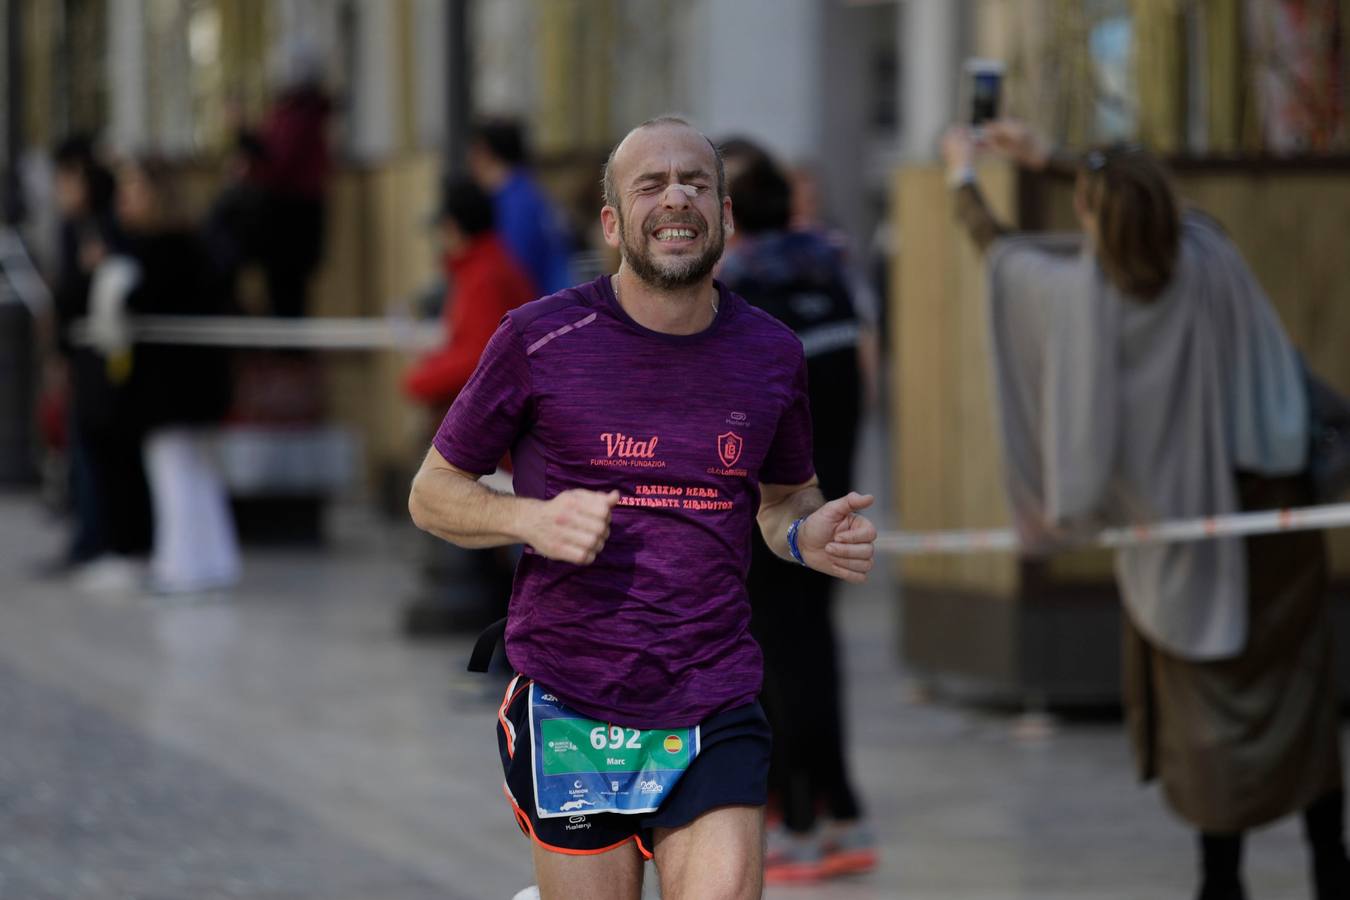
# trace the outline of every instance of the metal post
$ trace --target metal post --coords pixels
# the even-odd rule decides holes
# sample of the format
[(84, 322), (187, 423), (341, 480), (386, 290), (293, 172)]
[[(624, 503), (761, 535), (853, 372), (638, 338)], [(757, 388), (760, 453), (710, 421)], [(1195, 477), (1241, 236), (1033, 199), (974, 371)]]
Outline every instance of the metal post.
[(16, 225), (23, 220), (25, 213), (19, 169), (22, 146), (22, 133), (24, 114), (22, 83), (22, 38), (23, 30), (21, 0), (4, 0), (5, 30), (5, 97), (6, 109), (4, 119), (3, 219), (7, 224)]
[(903, 118), (901, 122), (902, 142), (906, 158), (913, 161), (926, 161), (936, 158), (939, 138), (944, 130), (957, 116), (956, 105), (962, 58), (967, 46), (966, 31), (968, 4), (965, 0), (908, 0), (901, 6), (899, 18), (902, 71), (901, 80)]
[(447, 0), (445, 45), (446, 77), (446, 112), (444, 169), (448, 173), (464, 172), (472, 106), (471, 84), (472, 68), (470, 52), (470, 0)]

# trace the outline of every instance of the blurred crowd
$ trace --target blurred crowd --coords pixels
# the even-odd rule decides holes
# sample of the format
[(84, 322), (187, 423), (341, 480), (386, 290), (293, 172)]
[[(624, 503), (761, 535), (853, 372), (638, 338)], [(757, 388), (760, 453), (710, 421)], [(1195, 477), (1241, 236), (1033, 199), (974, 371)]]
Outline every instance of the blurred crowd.
[[(214, 591), (235, 585), (241, 572), (236, 523), (210, 438), (223, 425), (312, 426), (324, 418), (321, 361), (315, 354), (292, 349), (234, 349), (206, 344), (186, 346), (136, 340), (136, 316), (242, 316), (302, 319), (311, 311), (312, 284), (325, 257), (329, 194), (335, 165), (330, 146), (337, 106), (321, 83), (318, 66), (296, 64), (259, 122), (248, 122), (236, 108), (226, 111), (233, 136), (211, 202), (198, 216), (189, 215), (181, 168), (153, 155), (111, 159), (89, 135), (70, 136), (53, 149), (49, 191), (59, 232), (46, 274), (54, 300), (50, 318), (39, 404), (50, 492), (71, 515), (65, 551), (40, 569), (94, 591), (148, 588), (169, 594)], [(518, 304), (570, 285), (577, 265), (577, 230), (532, 173), (526, 132), (516, 120), (486, 116), (476, 122), (467, 146), (465, 170), (445, 179), (429, 227), (442, 285), (423, 313), (444, 321), (445, 343), (413, 364), (400, 382), (406, 400), (425, 408), (431, 428), (464, 384), (500, 315)], [(410, 631), (442, 631), (446, 604), (436, 597), (409, 609)], [(477, 562), (435, 580), (475, 584), (501, 577), (501, 567)]]
[(227, 348), (138, 342), (131, 328), (134, 315), (221, 316), (242, 311), (237, 284), (242, 270), (254, 264), (263, 272), (270, 315), (292, 317), (304, 315), (309, 284), (323, 254), (325, 192), (331, 171), (327, 134), (330, 103), (316, 79), (302, 78), (279, 93), (264, 120), (254, 130), (240, 126), (222, 186), (208, 213), (197, 222), (188, 215), (173, 168), (152, 155), (108, 161), (88, 136), (66, 138), (54, 151), (52, 192), (59, 217), (59, 239), (51, 276), (56, 338), (45, 372), (41, 401), (47, 446), (64, 457), (72, 526), (64, 554), (46, 564), (48, 574), (69, 574), (89, 590), (122, 590), (140, 585), (164, 593), (190, 593), (231, 588), (241, 576), (238, 542), (225, 485), (210, 449), (208, 428), (232, 414), (236, 378)]

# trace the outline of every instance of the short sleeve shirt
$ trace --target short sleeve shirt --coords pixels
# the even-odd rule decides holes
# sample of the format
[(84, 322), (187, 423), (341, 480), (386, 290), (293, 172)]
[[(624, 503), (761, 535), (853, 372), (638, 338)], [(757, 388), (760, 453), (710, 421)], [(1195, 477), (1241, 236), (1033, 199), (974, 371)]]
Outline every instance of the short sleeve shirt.
[(813, 478), (810, 417), (802, 346), (789, 329), (718, 284), (720, 302), (713, 324), (696, 335), (670, 335), (645, 329), (622, 311), (606, 277), (519, 307), (503, 318), (474, 374), (445, 417), (433, 442), (446, 461), (473, 474), (488, 474), (509, 449), (516, 494), (545, 500), (569, 489), (620, 492), (608, 541), (596, 560), (587, 566), (549, 560), (526, 547), (516, 573), (506, 633), (507, 656), (514, 668), (545, 684), (565, 702), (587, 716), (639, 728), (686, 726), (755, 698), (762, 682), (762, 656), (750, 633), (745, 581), (762, 482), (795, 486)]

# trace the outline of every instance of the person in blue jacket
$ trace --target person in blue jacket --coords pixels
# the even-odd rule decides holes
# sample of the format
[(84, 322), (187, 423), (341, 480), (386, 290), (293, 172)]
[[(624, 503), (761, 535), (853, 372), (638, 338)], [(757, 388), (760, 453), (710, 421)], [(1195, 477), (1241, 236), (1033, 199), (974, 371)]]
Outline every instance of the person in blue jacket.
[(529, 155), (523, 130), (519, 122), (504, 118), (481, 119), (472, 129), (467, 155), (467, 165), (471, 176), (493, 199), (497, 231), (517, 261), (530, 277), (538, 295), (547, 295), (571, 286), (573, 282), (570, 269), (571, 241), (562, 216), (529, 172)]

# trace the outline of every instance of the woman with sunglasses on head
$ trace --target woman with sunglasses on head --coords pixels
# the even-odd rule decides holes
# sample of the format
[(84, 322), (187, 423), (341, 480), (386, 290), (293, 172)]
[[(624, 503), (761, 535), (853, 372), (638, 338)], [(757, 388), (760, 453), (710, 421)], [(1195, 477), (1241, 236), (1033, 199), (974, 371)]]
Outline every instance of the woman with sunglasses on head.
[[(1074, 165), (1055, 155), (1021, 122), (986, 124), (977, 145), (1032, 169), (1074, 173), (1074, 206), (1085, 237), (1013, 235), (992, 216), (972, 176), (977, 139), (963, 127), (948, 130), (942, 148), (960, 219), (987, 260), (993, 360), (1009, 502), (1025, 553), (1045, 552), (1100, 527), (1306, 505), (1312, 498), (1307, 477), (1308, 409), (1301, 365), (1268, 299), (1217, 222), (1180, 204), (1164, 166), (1150, 153), (1133, 145), (1092, 151)], [(1116, 552), (1116, 578), (1124, 606), (1124, 704), (1140, 777), (1160, 780), (1170, 808), (1198, 831), (1202, 865), (1201, 900), (1244, 899), (1240, 863), (1243, 832), (1297, 812), (1303, 814), (1317, 900), (1350, 897), (1350, 870), (1343, 838), (1344, 805), (1323, 534), (1307, 531), (1124, 548)]]

